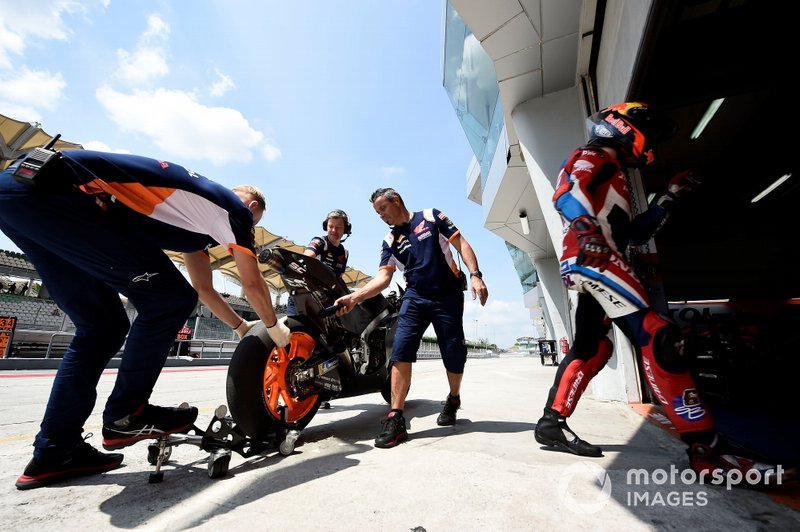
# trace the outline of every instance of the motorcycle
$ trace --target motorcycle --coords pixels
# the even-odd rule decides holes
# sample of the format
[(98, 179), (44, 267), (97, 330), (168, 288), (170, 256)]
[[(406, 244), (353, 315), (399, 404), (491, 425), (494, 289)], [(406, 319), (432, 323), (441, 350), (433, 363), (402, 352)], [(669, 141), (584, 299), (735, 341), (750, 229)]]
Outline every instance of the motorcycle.
[(290, 344), (279, 349), (270, 338), (263, 323), (259, 322), (244, 336), (232, 355), (226, 379), (226, 394), (231, 417), (238, 428), (254, 441), (275, 441), (288, 432), (296, 436), (311, 421), (322, 403), (334, 399), (379, 392), (390, 403), (390, 360), (400, 301), (394, 292), (385, 297), (380, 294), (366, 300), (341, 317), (333, 316), (338, 308), (333, 305), (336, 299), (350, 292), (342, 280), (328, 267), (316, 259), (280, 247), (262, 251), (258, 259), (279, 273), (285, 285), (292, 291), (297, 314), (288, 317), (287, 324), (291, 332)]

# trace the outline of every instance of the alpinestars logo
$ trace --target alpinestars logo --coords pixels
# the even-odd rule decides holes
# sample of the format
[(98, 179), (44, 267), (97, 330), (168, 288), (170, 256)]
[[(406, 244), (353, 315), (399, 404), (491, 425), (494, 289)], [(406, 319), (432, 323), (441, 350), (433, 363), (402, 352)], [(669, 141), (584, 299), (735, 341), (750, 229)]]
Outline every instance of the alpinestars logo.
[(141, 281), (147, 282), (153, 277), (159, 274), (157, 273), (159, 272), (151, 273), (147, 272), (143, 274), (138, 276), (137, 276), (132, 279), (132, 282), (136, 283), (137, 282), (143, 282)]

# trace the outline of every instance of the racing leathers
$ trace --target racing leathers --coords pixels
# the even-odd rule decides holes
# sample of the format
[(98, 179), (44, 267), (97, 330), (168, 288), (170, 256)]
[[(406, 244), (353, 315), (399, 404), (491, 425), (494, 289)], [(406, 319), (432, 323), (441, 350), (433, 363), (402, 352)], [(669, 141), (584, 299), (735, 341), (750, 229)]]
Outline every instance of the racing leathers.
[(590, 381), (604, 366), (612, 355), (613, 347), (608, 335), (612, 322), (620, 328), (640, 353), (644, 375), (655, 397), (681, 436), (689, 440), (689, 433), (705, 434), (714, 427), (710, 414), (698, 395), (683, 354), (683, 340), (678, 328), (652, 310), (646, 290), (628, 262), (624, 254), (629, 243), (644, 243), (664, 224), (672, 198), (666, 195), (653, 202), (648, 210), (634, 218), (631, 211), (630, 192), (626, 175), (616, 158), (598, 147), (588, 146), (576, 149), (561, 168), (553, 201), (562, 218), (565, 228), (560, 270), (563, 279), (568, 288), (579, 292), (576, 314), (576, 332), (572, 347), (560, 365), (548, 398), (548, 408), (566, 418), (572, 414), (581, 395)]

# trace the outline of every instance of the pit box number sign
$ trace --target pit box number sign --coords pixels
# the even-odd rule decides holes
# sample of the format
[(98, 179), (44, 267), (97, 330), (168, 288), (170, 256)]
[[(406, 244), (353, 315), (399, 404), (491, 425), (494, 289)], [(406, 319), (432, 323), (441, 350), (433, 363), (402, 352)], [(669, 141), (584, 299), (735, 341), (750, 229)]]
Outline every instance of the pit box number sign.
[(0, 358), (5, 358), (9, 354), (17, 321), (17, 317), (0, 317)]

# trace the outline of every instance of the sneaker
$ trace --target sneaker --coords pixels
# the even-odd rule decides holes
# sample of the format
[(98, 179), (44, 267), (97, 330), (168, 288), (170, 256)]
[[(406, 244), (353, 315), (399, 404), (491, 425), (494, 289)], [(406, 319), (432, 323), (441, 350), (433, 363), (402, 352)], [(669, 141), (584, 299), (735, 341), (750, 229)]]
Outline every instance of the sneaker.
[(123, 420), (103, 425), (103, 448), (107, 450), (119, 449), (133, 444), (140, 440), (156, 438), (163, 435), (182, 432), (191, 428), (198, 415), (198, 409), (194, 407), (163, 407), (147, 404), (139, 408), (134, 414), (127, 416)]
[[(117, 453), (102, 453), (85, 441), (77, 445), (71, 456), (58, 460), (50, 460), (34, 458), (27, 465), (23, 473), (17, 480), (15, 484), (18, 490), (24, 490), (36, 488), (52, 484), (70, 478), (108, 471), (119, 467), (123, 460), (123, 454)], [(85, 438), (91, 437), (91, 432)]]
[(554, 447), (567, 451), (580, 456), (593, 457), (602, 457), (602, 449), (587, 442), (579, 438), (568, 426), (565, 419), (553, 411), (545, 408), (545, 415), (537, 422), (534, 433), (536, 441), (542, 445)]
[(406, 423), (404, 417), (400, 414), (396, 412), (390, 412), (388, 416), (382, 423), (382, 430), (375, 442), (375, 446), (381, 448), (389, 448), (394, 446), (407, 439), (408, 435), (406, 428)]
[(714, 484), (722, 484), (731, 479), (731, 485), (740, 484), (747, 486), (764, 486), (780, 484), (798, 477), (797, 468), (787, 467), (773, 463), (768, 459), (749, 449), (726, 438), (721, 434), (717, 434), (711, 444), (694, 443), (687, 451), (691, 467), (699, 476), (699, 481)]
[(442, 411), (437, 418), (437, 425), (442, 426), (451, 426), (456, 424), (456, 413), (461, 404), (460, 397), (454, 397), (449, 394), (444, 402), (443, 401), (444, 406)]

